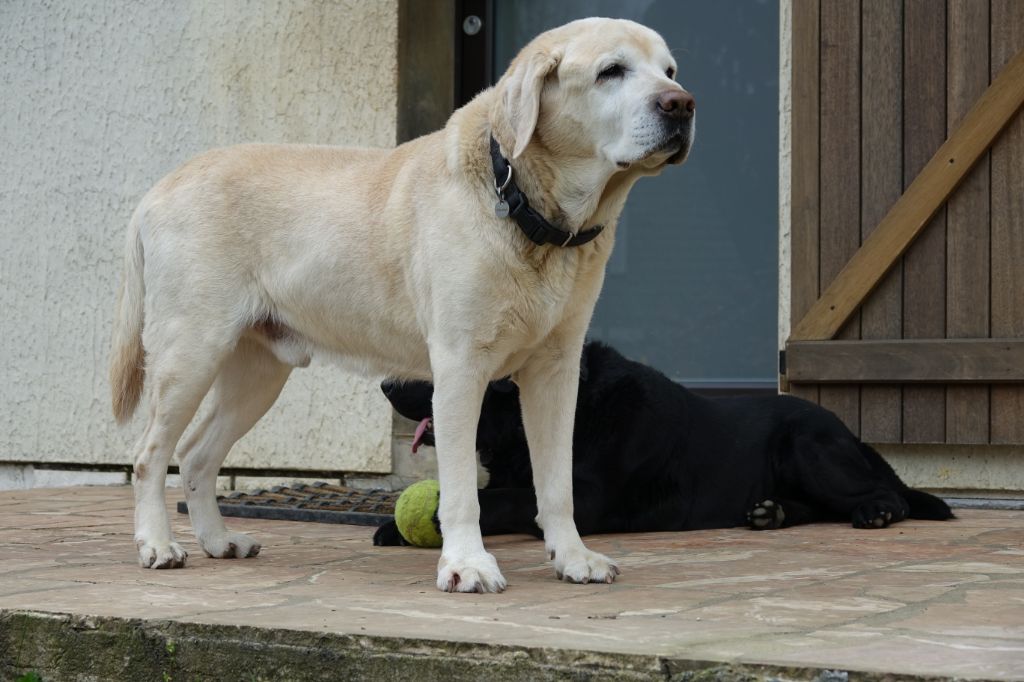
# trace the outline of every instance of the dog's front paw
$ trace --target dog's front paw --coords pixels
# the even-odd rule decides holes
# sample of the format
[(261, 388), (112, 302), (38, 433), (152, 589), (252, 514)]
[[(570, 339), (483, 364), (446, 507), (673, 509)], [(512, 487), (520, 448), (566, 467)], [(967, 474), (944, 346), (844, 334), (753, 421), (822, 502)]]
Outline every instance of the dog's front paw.
[(569, 582), (583, 584), (592, 582), (607, 583), (612, 583), (620, 572), (618, 566), (609, 558), (601, 554), (589, 550), (582, 546), (577, 549), (559, 551), (549, 549), (549, 555), (553, 559), (557, 578)]
[(460, 557), (447, 557), (443, 554), (439, 561), (437, 584), (439, 590), (447, 592), (466, 592), (470, 593), (501, 592), (505, 590), (507, 582), (501, 573), (493, 556), (485, 551)]
[(747, 515), (747, 519), (752, 529), (757, 530), (767, 530), (780, 528), (783, 524), (785, 520), (785, 514), (782, 505), (770, 500), (764, 500), (756, 505)]
[(137, 544), (140, 564), (143, 568), (164, 569), (169, 568), (184, 568), (188, 554), (180, 545), (174, 542), (158, 543), (152, 543), (139, 540)]
[(403, 546), (409, 544), (401, 534), (397, 527), (397, 524), (393, 521), (389, 521), (380, 526), (375, 532), (373, 538), (373, 546)]
[(226, 531), (222, 533), (199, 538), (199, 543), (204, 552), (212, 558), (244, 558), (257, 556), (262, 546), (251, 537), (245, 534)]

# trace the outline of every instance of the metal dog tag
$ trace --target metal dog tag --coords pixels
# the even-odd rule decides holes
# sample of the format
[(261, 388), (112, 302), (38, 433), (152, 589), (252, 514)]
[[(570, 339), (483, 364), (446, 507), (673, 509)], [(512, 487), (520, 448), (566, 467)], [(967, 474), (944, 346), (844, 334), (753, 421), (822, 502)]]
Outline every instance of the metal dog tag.
[(500, 199), (495, 205), (495, 215), (500, 218), (505, 218), (509, 216), (510, 210), (509, 204), (504, 199)]

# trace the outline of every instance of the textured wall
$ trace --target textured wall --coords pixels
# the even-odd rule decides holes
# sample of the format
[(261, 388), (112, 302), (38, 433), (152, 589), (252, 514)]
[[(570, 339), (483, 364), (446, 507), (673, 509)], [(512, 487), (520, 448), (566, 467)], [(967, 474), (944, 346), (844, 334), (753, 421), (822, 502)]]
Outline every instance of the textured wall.
[(790, 331), (791, 299), (791, 163), (792, 67), (791, 59), (792, 49), (792, 0), (780, 0), (779, 55), (779, 213), (778, 348), (783, 350)]
[[(154, 182), (175, 166), (204, 148), (248, 140), (393, 146), (395, 129), (397, 0), (301, 0), (249, 2), (75, 0), (71, 1), (4, 0), (0, 5), (0, 242), (0, 361), (0, 460), (127, 462), (127, 446), (141, 432), (138, 418), (128, 429), (116, 429), (110, 415), (106, 375), (111, 319), (120, 272), (123, 235), (134, 205)], [(240, 443), (227, 462), (236, 466), (276, 466), (388, 471), (391, 414), (374, 383), (317, 365), (295, 372), (277, 405), (259, 426)]]

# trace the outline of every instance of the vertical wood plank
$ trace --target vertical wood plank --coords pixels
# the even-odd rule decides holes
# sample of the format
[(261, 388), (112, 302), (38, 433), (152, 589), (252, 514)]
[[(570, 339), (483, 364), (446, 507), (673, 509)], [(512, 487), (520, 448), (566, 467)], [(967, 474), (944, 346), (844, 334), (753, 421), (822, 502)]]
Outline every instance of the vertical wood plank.
[[(821, 8), (820, 165), (820, 290), (824, 290), (854, 254), (860, 243), (860, 87), (860, 0), (822, 0)], [(859, 386), (821, 386), (820, 391), (820, 404), (835, 412), (856, 434), (860, 427)], [(860, 333), (859, 312), (851, 318), (835, 337), (839, 339), (857, 339)]]
[[(987, 156), (982, 158), (947, 203), (946, 277), (947, 281), (946, 338), (986, 338), (989, 332), (989, 162)], [(947, 22), (947, 131), (952, 132), (989, 84), (989, 0), (949, 0)], [(961, 444), (987, 443), (989, 439), (989, 388), (985, 386), (948, 386), (946, 400), (946, 442)]]
[[(820, 35), (819, 31), (820, 9), (819, 0), (792, 0), (792, 101), (791, 124), (792, 128), (791, 149), (791, 324), (795, 325), (810, 308), (818, 297), (819, 265), (819, 68)], [(818, 386), (808, 385), (790, 386), (793, 395), (817, 402), (819, 395)]]
[[(902, 0), (871, 0), (862, 4), (862, 46), (861, 116), (864, 123), (861, 130), (861, 241), (870, 234), (902, 193)], [(902, 436), (902, 389), (898, 386), (882, 386), (864, 385), (861, 390), (861, 437), (868, 442), (899, 443)], [(898, 339), (902, 335), (902, 266), (898, 263), (869, 297), (862, 308), (862, 339)]]
[[(945, 139), (946, 123), (946, 5), (932, 0), (907, 0), (905, 6), (904, 29), (904, 188), (909, 185)], [(904, 255), (903, 318), (903, 334), (905, 338), (943, 338), (945, 334), (945, 299), (946, 211), (942, 208)], [(903, 393), (903, 441), (909, 443), (939, 443), (945, 441), (945, 388), (941, 386), (905, 386)]]
[[(1024, 115), (1018, 114), (1015, 121), (1009, 124), (990, 152), (991, 172), (991, 333), (993, 337), (1024, 337)], [(1024, 47), (1024, 3), (1020, 0), (991, 0), (991, 76), (995, 77), (1010, 59)], [(1024, 386), (993, 386), (991, 393), (991, 442), (996, 443), (1024, 444)]]

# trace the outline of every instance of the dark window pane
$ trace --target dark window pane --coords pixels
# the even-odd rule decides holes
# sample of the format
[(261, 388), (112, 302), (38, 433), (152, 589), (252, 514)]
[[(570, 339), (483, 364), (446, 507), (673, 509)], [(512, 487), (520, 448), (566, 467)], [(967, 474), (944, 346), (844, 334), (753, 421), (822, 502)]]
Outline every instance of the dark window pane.
[(621, 221), (602, 296), (591, 326), (591, 336), (610, 342), (632, 358), (645, 361), (678, 379), (692, 382), (775, 382), (777, 365), (778, 83), (778, 2), (764, 0), (617, 0), (500, 0), (495, 3), (495, 66), (498, 76), (521, 46), (540, 32), (576, 18), (599, 15), (632, 19), (661, 32), (679, 63), (678, 81), (695, 95), (698, 104), (697, 137), (689, 161), (682, 167), (670, 167), (658, 178), (641, 180), (632, 191)]

